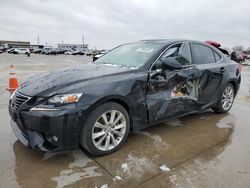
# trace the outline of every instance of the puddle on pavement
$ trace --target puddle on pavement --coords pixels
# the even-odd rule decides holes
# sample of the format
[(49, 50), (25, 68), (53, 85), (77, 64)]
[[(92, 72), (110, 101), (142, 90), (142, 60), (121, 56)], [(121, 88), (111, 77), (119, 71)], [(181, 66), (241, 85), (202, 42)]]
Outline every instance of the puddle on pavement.
[(102, 173), (98, 172), (98, 167), (96, 166), (89, 166), (88, 164), (93, 161), (88, 157), (81, 151), (76, 151), (72, 153), (74, 160), (73, 162), (69, 163), (68, 168), (60, 171), (59, 175), (56, 176), (50, 179), (57, 182), (57, 187), (60, 188), (64, 187), (65, 186), (70, 185), (84, 178), (88, 178), (102, 176)]
[(235, 123), (235, 117), (232, 116), (234, 115), (228, 115), (224, 117), (219, 120), (217, 124), (216, 122), (217, 127), (220, 128), (233, 128)]
[(141, 131), (137, 133), (145, 136), (153, 140), (154, 144), (154, 147), (158, 150), (162, 150), (162, 149), (166, 150), (170, 145), (168, 144), (164, 141), (162, 139), (159, 135), (154, 135), (149, 132), (143, 131)]
[(141, 157), (135, 156), (130, 153), (127, 157), (124, 163), (121, 164), (121, 169), (119, 169), (121, 174), (120, 176), (123, 180), (126, 179), (132, 178), (139, 179), (143, 177), (144, 173), (149, 172), (155, 173), (157, 168), (157, 166), (149, 159), (145, 157)]
[[(62, 187), (84, 183), (87, 181), (92, 185), (97, 185), (93, 180), (95, 178), (100, 182), (99, 186), (106, 183), (111, 187), (116, 185), (136, 185), (163, 172), (160, 168), (164, 163), (170, 169), (178, 163), (185, 160), (195, 154), (186, 151), (190, 148), (184, 148), (181, 142), (185, 142), (182, 137), (186, 135), (196, 142), (195, 138), (207, 130), (203, 130), (202, 127), (206, 125), (214, 128), (210, 131), (221, 132), (221, 137), (230, 138), (233, 131), (222, 131), (223, 129), (230, 130), (234, 128), (225, 126), (231, 123), (231, 115), (218, 115), (208, 112), (175, 120), (182, 126), (176, 126), (165, 124), (161, 124), (131, 135), (128, 140), (120, 150), (110, 155), (93, 159), (89, 157), (80, 150), (74, 152), (53, 154), (37, 152), (23, 146), (17, 141), (13, 144), (14, 160), (12, 168), (14, 174), (8, 184), (16, 181), (18, 186), (25, 187), (29, 186), (34, 187), (38, 183), (42, 186)], [(201, 130), (195, 131), (188, 130), (193, 127), (198, 126), (202, 121)], [(102, 168), (103, 166), (112, 176), (105, 174)], [(113, 177), (120, 177), (119, 182)], [(225, 146), (222, 147), (220, 152), (223, 152)], [(181, 135), (178, 137), (178, 132)], [(102, 165), (101, 168), (98, 164)], [(224, 128), (218, 128), (222, 126)], [(196, 152), (201, 152), (197, 150)]]
[(182, 126), (183, 124), (183, 122), (178, 119), (175, 119), (168, 121), (167, 124), (173, 126)]
[(44, 186), (61, 188), (66, 186), (71, 185), (80, 181), (87, 178), (99, 177), (103, 176), (103, 172), (97, 164), (93, 162), (93, 160), (86, 155), (85, 155), (83, 151), (79, 150), (72, 152), (56, 154), (51, 155), (33, 151), (23, 146), (18, 142), (16, 142), (13, 147), (15, 156), (15, 170), (16, 180), (19, 186), (24, 187), (44, 187)]

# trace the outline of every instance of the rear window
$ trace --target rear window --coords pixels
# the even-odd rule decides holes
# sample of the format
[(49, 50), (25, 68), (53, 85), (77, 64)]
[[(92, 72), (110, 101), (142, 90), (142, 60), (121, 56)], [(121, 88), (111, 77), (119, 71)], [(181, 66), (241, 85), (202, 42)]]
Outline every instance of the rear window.
[(217, 53), (214, 51), (215, 61), (218, 62), (221, 58), (221, 56)]
[(192, 49), (192, 53), (193, 63), (196, 64), (202, 64), (215, 63), (215, 58), (214, 53), (212, 49), (206, 46), (199, 44), (191, 44)]

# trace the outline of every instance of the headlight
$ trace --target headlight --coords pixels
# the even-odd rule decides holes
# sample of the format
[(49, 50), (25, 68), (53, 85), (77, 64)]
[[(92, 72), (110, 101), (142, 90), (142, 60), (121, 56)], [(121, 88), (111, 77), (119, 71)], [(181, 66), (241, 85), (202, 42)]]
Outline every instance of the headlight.
[(77, 103), (82, 95), (82, 93), (75, 93), (71, 94), (68, 94), (56, 95), (48, 99), (48, 102), (51, 104), (55, 104), (59, 105), (73, 103)]

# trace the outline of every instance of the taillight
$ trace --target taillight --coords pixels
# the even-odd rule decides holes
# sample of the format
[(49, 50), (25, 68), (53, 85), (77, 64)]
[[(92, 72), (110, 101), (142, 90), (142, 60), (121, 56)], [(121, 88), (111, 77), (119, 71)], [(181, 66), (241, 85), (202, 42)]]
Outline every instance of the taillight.
[(236, 68), (237, 66), (238, 73), (241, 73), (242, 65), (238, 63), (237, 62)]

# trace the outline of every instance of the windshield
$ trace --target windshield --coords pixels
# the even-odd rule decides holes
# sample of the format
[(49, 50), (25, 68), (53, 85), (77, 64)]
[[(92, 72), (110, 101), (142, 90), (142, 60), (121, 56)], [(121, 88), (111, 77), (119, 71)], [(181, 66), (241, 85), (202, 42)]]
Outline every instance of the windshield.
[(138, 68), (139, 66), (143, 65), (160, 49), (163, 45), (162, 43), (150, 42), (139, 42), (137, 43), (124, 44), (114, 49), (97, 60), (96, 59), (95, 63), (106, 64), (120, 65), (122, 66)]

